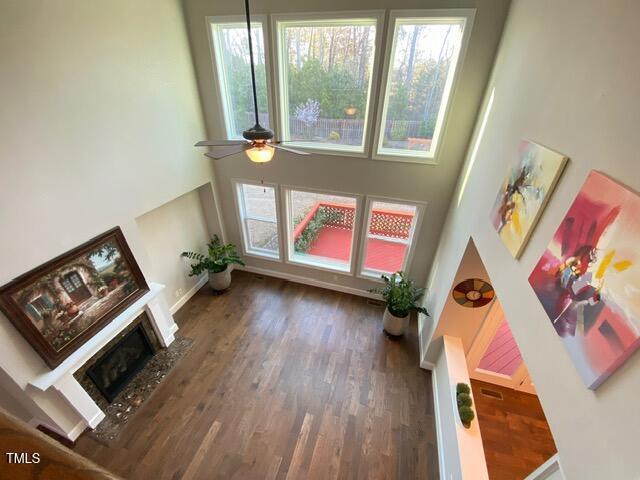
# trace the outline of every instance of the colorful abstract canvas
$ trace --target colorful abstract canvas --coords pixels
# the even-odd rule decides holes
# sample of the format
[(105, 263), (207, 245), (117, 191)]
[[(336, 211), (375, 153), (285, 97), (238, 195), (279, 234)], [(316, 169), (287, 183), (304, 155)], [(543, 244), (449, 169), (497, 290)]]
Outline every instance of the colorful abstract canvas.
[(530, 236), (567, 161), (567, 157), (529, 141), (523, 139), (519, 146), (517, 160), (511, 167), (498, 193), (491, 215), (491, 220), (501, 239), (513, 256), (517, 259), (522, 252)]
[(529, 281), (545, 310), (553, 326), (563, 342), (587, 386), (594, 390), (621, 365), (640, 345), (640, 215), (640, 197), (601, 173), (592, 171), (555, 234), (551, 242), (529, 277)]

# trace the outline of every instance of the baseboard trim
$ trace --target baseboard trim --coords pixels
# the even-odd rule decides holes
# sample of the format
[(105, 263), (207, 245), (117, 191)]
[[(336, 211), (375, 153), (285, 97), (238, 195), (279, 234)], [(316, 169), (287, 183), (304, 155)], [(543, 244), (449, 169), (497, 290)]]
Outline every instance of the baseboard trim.
[(421, 368), (427, 370), (431, 371), (433, 372), (435, 368), (435, 364), (426, 360), (421, 360), (420, 365)]
[[(86, 422), (82, 420), (66, 435), (71, 441), (75, 442), (82, 433), (86, 430), (88, 426)], [(102, 413), (102, 418), (104, 418), (104, 413), (100, 412)], [(98, 422), (97, 421), (96, 426)], [(93, 418), (92, 421), (94, 420)]]
[(173, 315), (196, 294), (196, 292), (206, 284), (208, 280), (207, 275), (203, 275), (190, 290), (177, 301), (174, 305), (170, 307), (170, 313)]
[(275, 277), (293, 282), (327, 289), (373, 299), (379, 300), (381, 299), (380, 295), (356, 288), (343, 286), (306, 277), (277, 271), (258, 267), (248, 266), (237, 266), (234, 269), (267, 276)]
[(561, 468), (559, 455), (560, 454), (556, 453), (546, 461), (539, 467), (533, 472), (524, 479), (527, 480), (544, 480), (548, 478), (555, 473), (559, 473), (561, 478), (565, 479), (564, 473)]

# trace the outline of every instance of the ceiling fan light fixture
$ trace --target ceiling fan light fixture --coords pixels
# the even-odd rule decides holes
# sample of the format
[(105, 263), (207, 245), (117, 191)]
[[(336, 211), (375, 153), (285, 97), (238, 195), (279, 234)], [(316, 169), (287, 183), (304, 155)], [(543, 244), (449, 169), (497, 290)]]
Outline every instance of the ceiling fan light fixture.
[(275, 151), (273, 147), (269, 145), (265, 142), (255, 142), (253, 146), (245, 151), (246, 154), (251, 161), (255, 163), (265, 163), (269, 162), (273, 158)]

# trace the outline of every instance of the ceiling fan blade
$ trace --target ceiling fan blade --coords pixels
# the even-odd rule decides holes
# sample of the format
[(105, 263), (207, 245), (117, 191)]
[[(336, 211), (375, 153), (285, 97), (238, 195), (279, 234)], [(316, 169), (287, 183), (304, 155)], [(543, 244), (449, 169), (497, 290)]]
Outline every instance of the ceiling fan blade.
[(252, 146), (247, 143), (246, 144), (236, 145), (223, 149), (217, 149), (214, 151), (206, 152), (205, 155), (211, 158), (215, 159), (219, 159), (236, 154), (240, 153), (246, 150)]
[(243, 145), (247, 143), (247, 142), (240, 140), (204, 140), (196, 143), (194, 146), (198, 147), (205, 146), (224, 146), (239, 145)]
[(294, 149), (287, 147), (285, 147), (280, 144), (282, 142), (277, 142), (279, 143), (272, 143), (271, 146), (277, 149), (278, 149), (290, 152), (295, 154), (302, 155), (310, 155), (310, 153), (303, 151)]

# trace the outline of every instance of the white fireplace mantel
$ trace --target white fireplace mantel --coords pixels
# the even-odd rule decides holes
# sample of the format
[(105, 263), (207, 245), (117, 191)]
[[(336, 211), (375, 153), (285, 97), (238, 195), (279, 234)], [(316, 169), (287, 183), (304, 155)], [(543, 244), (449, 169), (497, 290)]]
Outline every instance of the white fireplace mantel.
[(83, 419), (70, 431), (58, 425), (48, 425), (72, 440), (76, 439), (87, 427), (94, 428), (104, 419), (105, 414), (92, 399), (75, 378), (73, 374), (139, 316), (144, 310), (147, 314), (151, 324), (161, 344), (165, 347), (170, 345), (174, 339), (174, 334), (178, 328), (161, 294), (165, 286), (155, 283), (150, 283), (150, 291), (137, 300), (54, 369), (38, 375), (31, 379), (28, 383), (27, 391), (34, 400), (43, 396), (51, 396), (62, 397)]

